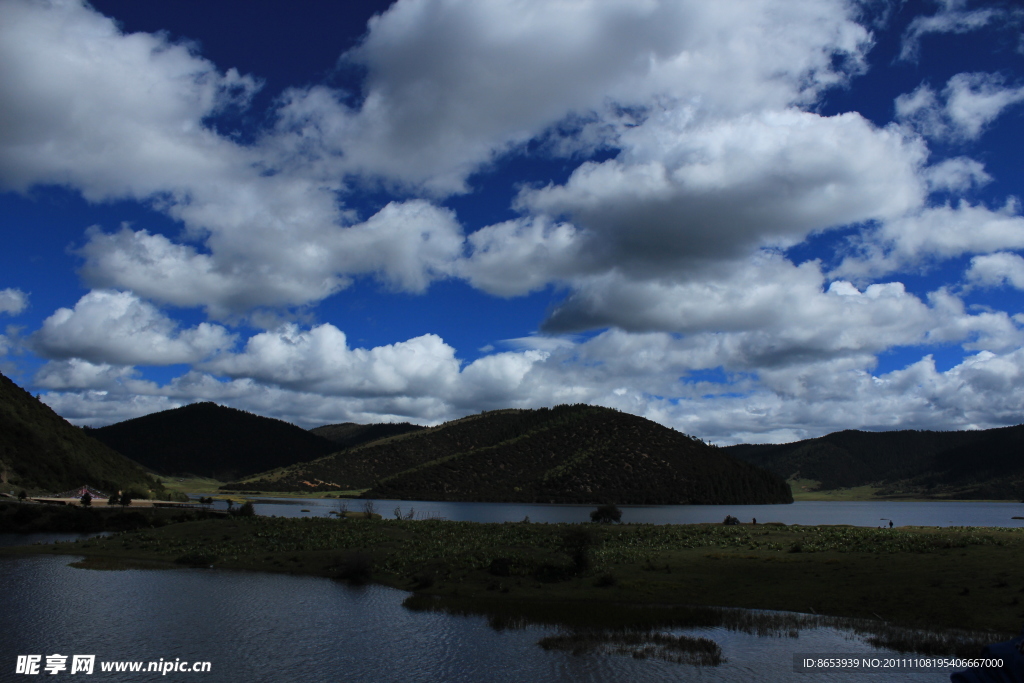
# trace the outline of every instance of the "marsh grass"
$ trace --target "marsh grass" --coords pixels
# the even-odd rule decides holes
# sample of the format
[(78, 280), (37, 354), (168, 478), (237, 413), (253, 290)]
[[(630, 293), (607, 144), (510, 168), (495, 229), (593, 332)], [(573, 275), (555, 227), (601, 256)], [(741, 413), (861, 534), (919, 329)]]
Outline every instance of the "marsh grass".
[(952, 655), (965, 658), (978, 657), (985, 646), (995, 641), (991, 633), (958, 630), (926, 631), (883, 624), (868, 630), (857, 630), (866, 636), (865, 641), (876, 647), (894, 650), (901, 653), (913, 653), (934, 656), (943, 656)]
[(718, 644), (708, 638), (676, 635), (660, 632), (631, 630), (619, 631), (585, 629), (542, 638), (537, 644), (543, 649), (567, 651), (577, 656), (594, 652), (605, 654), (624, 655), (639, 659), (655, 658), (671, 662), (701, 666), (716, 666), (726, 661)]
[[(592, 604), (573, 602), (540, 602), (530, 603), (433, 596), (413, 595), (405, 600), (404, 606), (414, 611), (444, 612), (461, 616), (485, 616), (494, 630), (520, 629), (532, 626), (555, 626), (563, 630), (562, 635), (543, 639), (540, 644), (546, 649), (568, 650), (578, 654), (595, 649), (610, 653), (617, 643), (629, 644), (629, 648), (616, 654), (630, 654), (643, 650), (645, 637), (658, 649), (656, 638), (668, 630), (722, 628), (761, 637), (798, 638), (801, 631), (822, 628), (845, 631), (874, 647), (932, 656), (976, 657), (986, 645), (1000, 640), (1000, 636), (988, 632), (953, 629), (930, 630), (906, 628), (875, 620), (775, 611), (720, 607), (671, 605), (661, 606)], [(659, 654), (651, 652), (649, 656), (677, 662), (659, 649)]]

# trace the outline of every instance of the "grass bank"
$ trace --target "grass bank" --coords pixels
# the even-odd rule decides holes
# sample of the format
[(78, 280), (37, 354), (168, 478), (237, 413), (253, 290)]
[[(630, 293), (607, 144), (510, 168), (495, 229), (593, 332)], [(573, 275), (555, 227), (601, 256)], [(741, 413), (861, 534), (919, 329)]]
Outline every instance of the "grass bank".
[(820, 489), (820, 482), (808, 479), (791, 479), (786, 481), (790, 486), (794, 501), (876, 501), (925, 502), (1015, 502), (1014, 500), (1000, 499), (969, 499), (953, 498), (947, 495), (925, 496), (906, 494), (881, 494), (882, 488), (868, 485), (847, 488), (833, 489)]
[(165, 477), (160, 479), (166, 489), (186, 494), (194, 494), (204, 496), (210, 496), (216, 499), (230, 499), (261, 497), (274, 497), (304, 499), (313, 498), (356, 498), (369, 489), (361, 489), (344, 491), (320, 492), (312, 492), (290, 491), (280, 492), (248, 489), (228, 490), (220, 489), (226, 483), (215, 479), (198, 477), (178, 478)]
[(0, 533), (34, 533), (57, 532), (88, 533), (103, 531), (121, 531), (155, 527), (213, 517), (221, 517), (224, 513), (199, 509), (161, 508), (136, 504), (128, 507), (100, 505), (85, 507), (78, 505), (57, 505), (37, 503), (0, 502)]
[(869, 620), (909, 628), (958, 628), (991, 632), (995, 641), (1017, 634), (1024, 619), (1024, 578), (1018, 570), (1024, 561), (1024, 529), (966, 528), (898, 528), (894, 530), (838, 526), (706, 525), (485, 524), (460, 522), (300, 518), (233, 517), (179, 523), (80, 542), (27, 548), (0, 549), (0, 553), (53, 553), (85, 556), (88, 563), (110, 566), (203, 566), (316, 575), (385, 584), (415, 592), (420, 600), (457, 600), (467, 604), (675, 605), (754, 608)]

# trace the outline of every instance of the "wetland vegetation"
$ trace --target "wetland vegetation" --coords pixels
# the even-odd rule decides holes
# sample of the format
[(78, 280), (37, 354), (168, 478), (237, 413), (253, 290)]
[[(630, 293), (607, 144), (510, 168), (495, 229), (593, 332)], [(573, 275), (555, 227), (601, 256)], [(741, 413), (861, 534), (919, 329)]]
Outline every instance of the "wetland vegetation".
[[(709, 609), (740, 608), (802, 612), (806, 619), (846, 618), (869, 624), (882, 643), (901, 643), (911, 651), (956, 650), (964, 638), (941, 641), (914, 636), (921, 628), (984, 632), (977, 642), (996, 642), (1017, 633), (1024, 618), (1024, 584), (1019, 569), (1024, 552), (1024, 529), (966, 528), (912, 528), (882, 529), (834, 526), (735, 525), (487, 524), (466, 522), (307, 518), (232, 517), (189, 521), (78, 542), (1, 551), (5, 553), (55, 553), (85, 556), (87, 566), (199, 566), (305, 574), (380, 583), (412, 591), (409, 607), (505, 615), (509, 618), (556, 619), (568, 629), (600, 626), (658, 628), (650, 619), (669, 625), (686, 609), (706, 620)], [(615, 606), (648, 607), (625, 620), (620, 616), (603, 625), (598, 617)]]

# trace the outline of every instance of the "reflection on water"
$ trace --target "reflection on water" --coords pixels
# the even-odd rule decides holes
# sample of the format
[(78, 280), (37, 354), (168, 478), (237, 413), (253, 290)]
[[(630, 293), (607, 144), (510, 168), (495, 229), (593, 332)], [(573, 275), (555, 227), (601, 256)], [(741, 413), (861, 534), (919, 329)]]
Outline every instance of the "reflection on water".
[[(947, 502), (845, 501), (803, 501), (785, 505), (697, 505), (621, 506), (623, 523), (671, 524), (688, 523), (719, 523), (729, 514), (743, 522), (758, 521), (805, 525), (844, 524), (866, 527), (887, 526), (891, 519), (896, 526), (975, 526), (1024, 527), (1024, 519), (1011, 519), (1015, 516), (1024, 517), (1024, 504), (1008, 502)], [(406, 514), (413, 509), (417, 519), (437, 517), (455, 521), (500, 522), (518, 522), (527, 517), (534, 522), (561, 523), (587, 522), (594, 505), (568, 505), (374, 500), (375, 511), (387, 518), (392, 517), (396, 507)], [(325, 516), (344, 507), (350, 511), (362, 511), (365, 501), (358, 499), (299, 499), (255, 497), (253, 501), (256, 514), (292, 517)], [(219, 500), (220, 509), (227, 505)]]
[[(825, 627), (800, 630), (798, 637), (762, 637), (724, 627), (673, 629), (673, 633), (707, 637), (718, 643), (728, 661), (720, 666), (699, 668), (655, 660), (637, 660), (620, 656), (544, 651), (535, 643), (559, 630), (551, 625), (504, 624), (501, 630), (489, 627), (485, 616), (460, 616), (438, 611), (414, 611), (401, 606), (407, 593), (377, 586), (353, 587), (319, 578), (194, 569), (158, 571), (91, 571), (69, 568), (69, 557), (0, 558), (0, 614), (0, 664), (8, 677), (18, 654), (94, 654), (99, 661), (175, 659), (212, 662), (212, 676), (169, 675), (177, 680), (256, 681), (498, 681), (793, 681), (793, 653), (879, 653), (848, 632)], [(883, 680), (948, 681), (948, 674), (908, 674)], [(828, 681), (864, 682), (862, 673), (828, 675)], [(155, 673), (138, 673), (130, 681), (170, 680)], [(97, 671), (97, 679), (116, 680)]]

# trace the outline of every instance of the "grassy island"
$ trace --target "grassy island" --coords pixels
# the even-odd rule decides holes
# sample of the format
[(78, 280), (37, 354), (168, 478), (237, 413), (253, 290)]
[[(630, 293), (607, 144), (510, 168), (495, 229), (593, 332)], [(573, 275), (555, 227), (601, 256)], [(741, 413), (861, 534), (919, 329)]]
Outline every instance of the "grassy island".
[(870, 620), (908, 628), (956, 628), (990, 632), (994, 641), (1016, 635), (1024, 621), (1024, 587), (1019, 570), (1024, 560), (1024, 529), (903, 527), (891, 530), (842, 526), (537, 524), (308, 518), (235, 517), (186, 521), (72, 543), (1, 549), (0, 553), (44, 553), (83, 556), (78, 567), (107, 568), (196, 566), (306, 574), (356, 581), (371, 581), (415, 592), (410, 606), (448, 603), (456, 609), (483, 612), (509, 605), (570, 605), (569, 612), (588, 613), (595, 605), (704, 606), (755, 608)]

